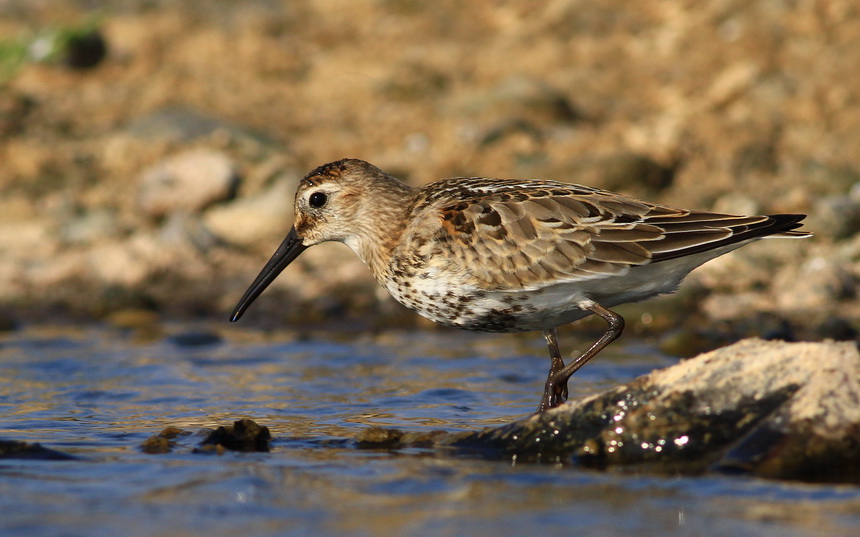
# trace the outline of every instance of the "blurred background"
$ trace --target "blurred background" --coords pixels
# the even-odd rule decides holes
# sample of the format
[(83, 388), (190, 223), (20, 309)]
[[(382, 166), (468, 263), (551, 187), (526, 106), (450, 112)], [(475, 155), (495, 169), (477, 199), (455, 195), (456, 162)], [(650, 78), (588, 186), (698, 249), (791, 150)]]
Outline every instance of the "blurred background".
[[(601, 187), (671, 205), (737, 213), (804, 212), (816, 237), (806, 241), (765, 241), (710, 263), (692, 275), (680, 294), (625, 309), (631, 329), (645, 333), (703, 324), (734, 336), (752, 333), (791, 338), (856, 338), (860, 313), (855, 295), (860, 266), (860, 6), (852, 0), (723, 0), (710, 2), (597, 0), (422, 2), (417, 0), (319, 1), (0, 0), (0, 316), (4, 327), (45, 319), (131, 323), (163, 319), (223, 319), (290, 227), (295, 183), (314, 166), (343, 157), (363, 158), (414, 185), (458, 175), (557, 179)], [(308, 250), (253, 307), (246, 319), (263, 326), (300, 321), (359, 323), (373, 327), (426, 325), (389, 299), (348, 249), (335, 243)]]

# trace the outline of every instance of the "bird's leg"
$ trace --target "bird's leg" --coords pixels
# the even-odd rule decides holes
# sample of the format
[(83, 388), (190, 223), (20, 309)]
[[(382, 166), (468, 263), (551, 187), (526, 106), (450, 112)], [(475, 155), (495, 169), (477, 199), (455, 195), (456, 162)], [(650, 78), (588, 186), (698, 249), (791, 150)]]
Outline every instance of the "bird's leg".
[[(551, 371), (545, 387), (545, 391), (537, 412), (558, 406), (566, 401), (568, 393), (567, 383), (570, 377), (580, 368), (604, 348), (621, 335), (624, 327), (624, 320), (620, 315), (589, 300), (580, 302), (580, 307), (601, 316), (608, 324), (608, 329), (591, 347), (570, 363), (555, 372)], [(555, 338), (555, 332), (553, 329), (552, 335), (557, 353), (558, 347)], [(552, 356), (552, 343), (550, 343), (550, 352)], [(549, 343), (549, 335), (546, 336)], [(562, 362), (560, 356), (558, 362)], [(557, 361), (553, 359), (553, 365)]]
[[(558, 343), (556, 328), (544, 330), (544, 336), (546, 340), (550, 354), (551, 364), (547, 379), (545, 390), (540, 404), (538, 408), (538, 412), (542, 412), (548, 408), (551, 408), (550, 403), (551, 397), (553, 396), (554, 386), (552, 382), (555, 375), (564, 369), (565, 365), (561, 356)], [(562, 395), (562, 400), (554, 406), (566, 400), (568, 394), (566, 383), (565, 383)]]

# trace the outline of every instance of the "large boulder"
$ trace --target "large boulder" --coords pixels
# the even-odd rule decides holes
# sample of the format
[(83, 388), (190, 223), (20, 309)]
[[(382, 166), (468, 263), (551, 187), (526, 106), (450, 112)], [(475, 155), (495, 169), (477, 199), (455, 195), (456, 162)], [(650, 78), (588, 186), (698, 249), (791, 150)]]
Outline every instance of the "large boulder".
[(555, 409), (504, 426), (471, 433), (418, 435), (371, 431), (359, 438), (360, 447), (375, 447), (375, 439), (384, 438), (387, 447), (414, 444), (438, 446), (519, 460), (567, 462), (602, 468), (612, 465), (630, 465), (656, 472), (702, 473), (708, 471), (751, 474), (771, 478), (860, 483), (860, 353), (855, 342), (793, 343), (748, 339), (651, 373), (609, 391), (567, 403)]

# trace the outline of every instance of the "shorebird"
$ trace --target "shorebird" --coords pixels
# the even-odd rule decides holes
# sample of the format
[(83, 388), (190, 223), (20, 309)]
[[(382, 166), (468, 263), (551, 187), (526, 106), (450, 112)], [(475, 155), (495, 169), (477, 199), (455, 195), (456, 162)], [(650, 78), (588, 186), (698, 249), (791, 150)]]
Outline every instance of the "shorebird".
[[(302, 179), (296, 193), (294, 226), (233, 310), (230, 320), (235, 322), (276, 277), (308, 247), (327, 241), (341, 241), (363, 260), (378, 281), (397, 301), (438, 324), (472, 331), (511, 332), (542, 330), (550, 352), (550, 366), (538, 412), (561, 405), (568, 398), (568, 380), (575, 372), (621, 334), (625, 323), (622, 317), (608, 308), (674, 291), (689, 272), (705, 262), (755, 240), (768, 237), (803, 238), (812, 234), (798, 229), (805, 214), (743, 216), (682, 209), (635, 199), (592, 187), (545, 180), (516, 180), (472, 177), (444, 179), (415, 189), (361, 159), (345, 159), (319, 166)], [(565, 365), (558, 346), (557, 328), (595, 313), (608, 323), (607, 331), (583, 353)]]

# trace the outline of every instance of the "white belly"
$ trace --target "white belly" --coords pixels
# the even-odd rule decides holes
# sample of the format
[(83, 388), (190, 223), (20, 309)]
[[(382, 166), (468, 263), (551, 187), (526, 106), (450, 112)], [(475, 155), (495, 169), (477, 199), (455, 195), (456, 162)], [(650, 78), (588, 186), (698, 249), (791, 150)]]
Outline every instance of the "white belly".
[(580, 309), (577, 305), (585, 298), (605, 307), (639, 301), (676, 290), (683, 279), (693, 268), (729, 250), (711, 251), (654, 264), (630, 267), (625, 273), (551, 284), (532, 290), (485, 290), (466, 282), (467, 277), (430, 270), (405, 282), (386, 281), (384, 286), (400, 303), (437, 323), (467, 330), (494, 332), (515, 332), (548, 329), (572, 322), (590, 315), (590, 311)]

